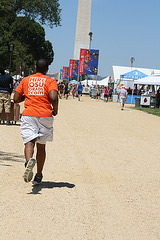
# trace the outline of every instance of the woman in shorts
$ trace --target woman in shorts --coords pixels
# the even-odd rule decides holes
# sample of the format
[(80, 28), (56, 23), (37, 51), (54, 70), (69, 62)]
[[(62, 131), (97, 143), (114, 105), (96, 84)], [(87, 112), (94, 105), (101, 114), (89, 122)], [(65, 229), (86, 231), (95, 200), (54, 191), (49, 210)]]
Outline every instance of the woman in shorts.
[(96, 91), (96, 102), (98, 100), (99, 102), (100, 96), (100, 88), (99, 85)]
[(107, 102), (108, 100), (108, 90), (106, 86), (104, 89), (104, 102)]

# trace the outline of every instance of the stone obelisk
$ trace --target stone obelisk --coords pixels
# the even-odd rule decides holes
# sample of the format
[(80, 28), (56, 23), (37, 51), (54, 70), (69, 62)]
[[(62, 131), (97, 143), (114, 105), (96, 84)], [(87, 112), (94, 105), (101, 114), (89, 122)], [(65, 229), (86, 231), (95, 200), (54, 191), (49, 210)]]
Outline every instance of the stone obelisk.
[(90, 30), (91, 14), (91, 0), (79, 0), (78, 7), (77, 21), (76, 30), (75, 42), (74, 51), (74, 59), (78, 60), (80, 56), (80, 48), (88, 49), (89, 47), (90, 38), (89, 34)]

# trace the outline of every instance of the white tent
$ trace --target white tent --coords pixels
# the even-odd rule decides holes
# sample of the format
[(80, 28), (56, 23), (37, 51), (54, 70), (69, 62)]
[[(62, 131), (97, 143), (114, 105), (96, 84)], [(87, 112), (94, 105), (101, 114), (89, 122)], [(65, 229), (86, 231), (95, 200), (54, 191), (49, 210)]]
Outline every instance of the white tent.
[(101, 80), (96, 80), (98, 81), (94, 80), (83, 80), (81, 83), (86, 86), (88, 82), (88, 84), (89, 86), (94, 85), (104, 86), (108, 86), (109, 77), (107, 77)]
[(135, 80), (134, 79), (134, 84), (145, 85), (159, 85), (160, 87), (160, 75), (156, 76), (157, 75), (150, 75), (152, 76), (145, 77), (141, 79)]
[(99, 81), (97, 81), (97, 85), (104, 86), (102, 85), (107, 86), (108, 86), (109, 77), (107, 77)]

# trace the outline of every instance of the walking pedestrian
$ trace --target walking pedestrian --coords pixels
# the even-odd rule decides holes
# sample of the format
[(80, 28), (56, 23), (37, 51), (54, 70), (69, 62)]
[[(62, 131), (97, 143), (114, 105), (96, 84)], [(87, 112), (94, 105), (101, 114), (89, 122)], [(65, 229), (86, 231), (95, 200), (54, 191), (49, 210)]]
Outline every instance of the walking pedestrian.
[(60, 99), (62, 99), (64, 88), (64, 84), (61, 82), (59, 86), (59, 95)]
[(121, 86), (123, 87), (119, 90), (118, 95), (118, 99), (120, 99), (121, 106), (121, 110), (125, 109), (124, 108), (125, 101), (127, 100), (127, 91), (125, 90), (125, 86)]
[(108, 90), (106, 86), (104, 89), (104, 102), (107, 102), (108, 100)]
[[(36, 64), (36, 74), (25, 77), (20, 83), (16, 89), (14, 97), (14, 102), (17, 103), (24, 101), (25, 108), (22, 114), (21, 123), (21, 135), (23, 139), (25, 147), (24, 151), (26, 160), (25, 166), (24, 179), (25, 182), (31, 182), (33, 175), (32, 169), (37, 161), (37, 172), (34, 178), (33, 184), (40, 184), (43, 177), (42, 172), (45, 161), (46, 155), (46, 141), (53, 141), (53, 116), (56, 116), (58, 112), (58, 87), (56, 81), (48, 76), (46, 76), (48, 69), (48, 65), (45, 59), (39, 59)], [(33, 157), (35, 143), (37, 148), (36, 161)]]
[[(18, 103), (14, 103), (14, 122), (16, 126), (17, 113), (16, 115), (17, 111), (18, 106), (20, 108)], [(19, 84), (19, 82), (16, 78), (14, 84), (14, 93)], [(18, 114), (19, 116), (19, 112), (18, 110)]]
[(72, 85), (72, 96), (74, 100), (75, 91), (76, 89), (76, 85)]
[(80, 101), (80, 96), (82, 96), (83, 84), (82, 86), (81, 82), (79, 82), (78, 87), (78, 101)]
[(100, 97), (100, 93), (101, 91), (99, 85), (96, 90), (96, 102), (98, 100), (99, 102)]
[(110, 102), (112, 100), (112, 96), (113, 90), (111, 86), (109, 88), (109, 96)]
[(68, 83), (66, 83), (65, 86), (64, 92), (66, 100), (68, 99), (69, 94)]

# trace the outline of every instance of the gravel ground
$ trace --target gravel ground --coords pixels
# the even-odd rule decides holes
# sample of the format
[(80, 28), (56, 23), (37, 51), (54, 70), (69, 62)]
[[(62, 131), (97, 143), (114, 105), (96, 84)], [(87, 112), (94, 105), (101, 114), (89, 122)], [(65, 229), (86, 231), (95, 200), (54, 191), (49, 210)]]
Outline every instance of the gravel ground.
[[(19, 126), (8, 126), (0, 125), (0, 168), (1, 182), (0, 186), (1, 198), (0, 214), (1, 240), (19, 240), (23, 239), (40, 240), (143, 240), (160, 240), (159, 216), (160, 194), (159, 188), (160, 184), (160, 118), (138, 111), (129, 108), (129, 105), (125, 105), (125, 110), (121, 112), (119, 103), (106, 103), (92, 99), (87, 96), (83, 96), (80, 102), (70, 97), (68, 100), (62, 99), (59, 104), (59, 114), (55, 117), (54, 126), (54, 141), (47, 144), (47, 156), (44, 171), (43, 185), (33, 188), (31, 183), (25, 184), (22, 178), (24, 168), (23, 143), (20, 134)], [(24, 105), (21, 104), (21, 112)]]

